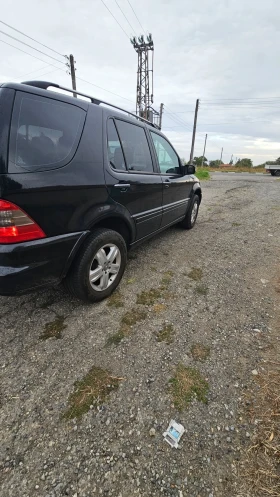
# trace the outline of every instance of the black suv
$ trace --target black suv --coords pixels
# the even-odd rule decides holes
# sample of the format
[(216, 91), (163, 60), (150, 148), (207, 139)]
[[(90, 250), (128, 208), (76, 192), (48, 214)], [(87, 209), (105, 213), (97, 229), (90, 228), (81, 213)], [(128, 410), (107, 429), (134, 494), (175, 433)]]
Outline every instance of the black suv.
[[(22, 84), (0, 84), (0, 295), (13, 295), (63, 281), (72, 294), (85, 301), (98, 301), (110, 295), (120, 282), (127, 262), (127, 250), (178, 221), (186, 229), (194, 227), (201, 199), (201, 188), (192, 165), (184, 166), (170, 143), (155, 125), (124, 110), (78, 92), (73, 96), (73, 91), (52, 83), (31, 80)], [(50, 91), (50, 86), (64, 91)]]

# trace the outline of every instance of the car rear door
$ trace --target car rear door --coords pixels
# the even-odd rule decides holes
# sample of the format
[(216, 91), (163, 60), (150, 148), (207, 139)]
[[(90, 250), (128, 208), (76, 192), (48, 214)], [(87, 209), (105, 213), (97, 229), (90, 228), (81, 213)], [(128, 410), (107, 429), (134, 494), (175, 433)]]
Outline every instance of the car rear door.
[(105, 166), (105, 181), (112, 199), (125, 207), (130, 213), (136, 225), (136, 240), (140, 239), (156, 231), (160, 228), (162, 219), (162, 202), (163, 188), (161, 174), (157, 171), (156, 166), (153, 161), (149, 143), (147, 139), (146, 130), (143, 126), (129, 122), (123, 119), (109, 118), (107, 121), (107, 140), (108, 160)]
[(193, 185), (195, 181), (191, 175), (184, 175), (180, 160), (177, 154), (167, 139), (160, 134), (154, 131), (150, 131), (158, 162), (158, 166), (161, 174), (163, 185), (163, 208), (162, 227), (167, 226), (184, 217), (187, 210)]

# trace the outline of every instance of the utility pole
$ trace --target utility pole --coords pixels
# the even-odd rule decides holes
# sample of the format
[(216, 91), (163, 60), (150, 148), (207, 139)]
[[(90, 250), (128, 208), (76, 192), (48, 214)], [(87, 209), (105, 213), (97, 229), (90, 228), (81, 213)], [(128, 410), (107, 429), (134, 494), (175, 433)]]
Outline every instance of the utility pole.
[(195, 112), (194, 119), (193, 129), (192, 142), (190, 156), (190, 162), (192, 162), (194, 153), (194, 149), (195, 141), (196, 131), (197, 119), (199, 104), (199, 99), (197, 99), (196, 102)]
[(162, 121), (163, 111), (164, 105), (162, 102), (160, 105), (159, 120), (159, 127), (161, 130), (162, 126)]
[[(70, 71), (72, 82), (72, 89), (75, 90), (76, 90), (76, 86), (75, 63), (74, 56), (71, 54), (70, 53), (69, 59)], [(73, 95), (76, 99), (77, 97), (76, 93), (73, 93)]]
[(223, 148), (222, 146), (221, 153), (220, 161), (220, 165), (221, 167), (223, 153)]
[(234, 163), (233, 162), (233, 154), (231, 155), (230, 164)]
[(204, 164), (204, 160), (206, 147), (207, 137), (207, 133), (205, 136), (204, 148), (202, 160), (202, 167)]

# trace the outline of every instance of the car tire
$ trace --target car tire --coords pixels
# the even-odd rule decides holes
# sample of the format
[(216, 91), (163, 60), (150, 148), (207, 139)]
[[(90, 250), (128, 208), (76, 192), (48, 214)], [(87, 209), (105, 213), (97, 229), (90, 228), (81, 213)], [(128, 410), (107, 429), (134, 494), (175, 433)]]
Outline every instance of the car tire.
[(278, 170), (276, 171), (275, 172), (275, 176), (280, 176), (280, 171)]
[(185, 217), (181, 223), (180, 223), (183, 228), (188, 230), (193, 228), (196, 222), (197, 217), (200, 203), (200, 199), (198, 195), (194, 195), (191, 200), (191, 202)]
[(108, 297), (116, 288), (120, 282), (126, 266), (127, 258), (127, 247), (125, 241), (121, 235), (113, 230), (99, 228), (86, 240), (63, 282), (67, 290), (74, 296), (85, 302), (98, 302)]
[(276, 175), (276, 171), (275, 170), (271, 170), (270, 172), (272, 176), (275, 176)]

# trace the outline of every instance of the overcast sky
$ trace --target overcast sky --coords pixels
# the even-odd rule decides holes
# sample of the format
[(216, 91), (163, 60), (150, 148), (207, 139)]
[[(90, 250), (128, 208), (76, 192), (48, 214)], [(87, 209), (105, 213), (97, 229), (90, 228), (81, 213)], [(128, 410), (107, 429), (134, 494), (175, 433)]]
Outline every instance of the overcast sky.
[[(280, 156), (279, 128), (280, 124), (280, 47), (279, 38), (280, 0), (197, 0), (193, 1), (179, 0), (130, 0), (143, 28), (152, 33), (155, 46), (154, 97), (154, 107), (158, 109), (161, 102), (165, 104), (163, 129), (181, 156), (189, 158), (194, 108), (196, 99), (201, 101), (198, 120), (198, 131), (194, 155), (202, 155), (205, 133), (209, 133), (206, 154), (208, 159), (219, 159), (222, 146), (224, 150), (223, 162), (229, 162), (230, 157), (250, 157), (255, 165)], [(100, 0), (51, 0), (45, 1), (37, 0), (5, 2), (0, 19), (62, 54), (74, 53), (76, 61), (77, 76), (104, 89), (95, 87), (78, 79), (77, 84), (79, 90), (89, 93), (131, 110), (135, 107), (137, 56), (128, 38)], [(62, 56), (54, 53), (0, 24), (1, 30), (52, 56), (54, 60), (0, 33), (0, 39), (33, 55), (41, 61), (0, 42), (1, 58), (0, 81), (20, 81), (28, 79), (43, 79), (71, 86), (70, 76), (66, 74)], [(119, 9), (115, 0), (104, 0), (129, 37), (135, 34)], [(136, 32), (141, 35), (142, 30), (127, 0), (116, 0)], [(113, 95), (102, 89), (118, 94)]]

